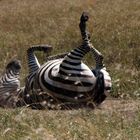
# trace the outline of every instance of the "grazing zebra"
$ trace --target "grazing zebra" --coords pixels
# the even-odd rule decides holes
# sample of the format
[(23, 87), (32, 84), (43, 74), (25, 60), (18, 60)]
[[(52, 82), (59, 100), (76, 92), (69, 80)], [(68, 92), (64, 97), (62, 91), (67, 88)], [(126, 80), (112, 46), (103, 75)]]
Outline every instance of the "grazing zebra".
[(16, 107), (16, 102), (18, 94), (21, 92), (20, 85), (19, 77), (19, 73), (21, 68), (21, 64), (20, 61), (15, 59), (15, 60), (10, 61), (7, 65), (4, 73), (1, 77), (0, 80), (0, 106), (3, 107)]
[[(34, 50), (41, 50), (42, 47), (45, 51), (45, 47), (39, 46), (29, 48), (27, 52), (28, 56), (29, 75), (27, 76), (28, 81), (25, 87), (25, 90), (27, 87), (27, 93), (31, 90), (35, 96), (39, 95), (36, 91), (41, 91), (46, 92), (46, 95), (51, 97), (59, 101), (68, 102), (76, 102), (74, 103), (80, 102), (84, 103), (89, 101), (93, 101), (97, 105), (101, 103), (106, 97), (106, 96), (105, 92), (111, 89), (111, 79), (103, 63), (103, 57), (100, 52), (93, 47), (90, 41), (90, 36), (88, 32), (86, 30), (86, 22), (88, 21), (88, 17), (86, 13), (83, 13), (80, 20), (80, 24), (79, 25), (83, 41), (81, 46), (78, 47), (68, 53), (52, 57), (50, 57), (46, 63), (40, 66), (37, 59), (34, 54)], [(83, 57), (90, 51), (92, 52), (96, 62), (96, 67), (95, 69), (91, 69), (86, 65), (82, 62)], [(46, 47), (46, 50), (48, 50), (48, 47)]]

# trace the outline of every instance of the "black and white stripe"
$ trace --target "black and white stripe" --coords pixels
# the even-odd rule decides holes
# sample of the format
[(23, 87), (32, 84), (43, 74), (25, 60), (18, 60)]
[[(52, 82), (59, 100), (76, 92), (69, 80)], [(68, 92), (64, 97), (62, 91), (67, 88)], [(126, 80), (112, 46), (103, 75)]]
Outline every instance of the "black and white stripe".
[(19, 60), (13, 60), (9, 62), (6, 67), (4, 74), (1, 76), (0, 81), (0, 106), (5, 107), (14, 107), (16, 102), (15, 100), (19, 93), (20, 85), (19, 77), (19, 73), (21, 68), (21, 64)]

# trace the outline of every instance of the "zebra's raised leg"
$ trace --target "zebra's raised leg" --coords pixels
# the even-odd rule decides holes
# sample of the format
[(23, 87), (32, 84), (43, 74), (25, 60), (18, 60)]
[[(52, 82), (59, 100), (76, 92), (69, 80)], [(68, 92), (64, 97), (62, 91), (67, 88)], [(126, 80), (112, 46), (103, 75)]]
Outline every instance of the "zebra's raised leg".
[(29, 94), (31, 89), (32, 89), (33, 80), (36, 72), (40, 67), (40, 65), (37, 58), (35, 54), (35, 51), (39, 51), (48, 52), (52, 50), (52, 47), (48, 45), (38, 45), (34, 46), (28, 49), (27, 52), (27, 57), (28, 63), (29, 73), (27, 77), (26, 76), (25, 85), (25, 94)]
[(96, 65), (95, 69), (92, 69), (92, 71), (97, 78), (95, 87), (95, 91), (94, 98), (93, 96), (94, 101), (97, 105), (102, 103), (105, 99), (107, 96), (107, 94), (106, 93), (110, 91), (112, 85), (111, 82), (111, 77), (110, 77), (108, 72), (106, 70), (105, 64), (103, 63), (103, 59), (104, 59), (102, 54), (91, 44), (91, 51), (94, 57), (96, 64)]
[(98, 71), (106, 67), (104, 66), (103, 61), (103, 57), (101, 53), (96, 49), (95, 48), (91, 43), (90, 40), (90, 35), (86, 30), (86, 26), (85, 21), (88, 21), (88, 17), (87, 13), (83, 13), (80, 20), (81, 20), (80, 24), (79, 25), (80, 28), (83, 41), (83, 45), (85, 45), (85, 44), (90, 46), (90, 50), (92, 53), (95, 59), (96, 64), (96, 68), (95, 68), (96, 70), (94, 74), (95, 74), (96, 77), (97, 75), (95, 90), (94, 88), (95, 92), (94, 90), (93, 102), (97, 104), (100, 104), (104, 99), (105, 101), (106, 95), (104, 93), (104, 83), (103, 79), (104, 81), (103, 77), (104, 78), (102, 73)]
[(90, 36), (88, 32), (87, 34), (85, 22), (83, 22), (88, 20), (88, 17), (86, 13), (82, 13), (84, 14), (81, 17), (81, 21), (79, 25), (81, 32), (81, 33), (83, 40), (83, 44), (86, 44), (90, 46), (90, 50), (92, 53), (94, 57), (96, 65), (95, 69), (92, 69), (92, 71), (97, 78), (96, 81), (95, 90), (94, 88), (95, 92), (94, 90), (95, 93), (93, 97), (93, 101), (97, 104), (99, 104), (103, 101), (104, 101), (106, 97), (105, 92), (106, 89), (110, 89), (111, 85), (111, 79), (107, 71), (106, 72), (106, 68), (103, 62), (103, 58), (104, 59), (102, 54), (92, 45), (90, 41)]
[(98, 70), (105, 68), (105, 64), (103, 62), (104, 57), (103, 56), (91, 43), (91, 51), (95, 60), (96, 65), (95, 69)]
[[(48, 52), (52, 50), (52, 47), (48, 45), (37, 45), (35, 46), (34, 46), (28, 49), (27, 51), (27, 55), (28, 65), (29, 73), (25, 80), (25, 86), (21, 92), (22, 93), (21, 96), (22, 96), (18, 102), (17, 101), (17, 106), (20, 106), (32, 104), (35, 101), (33, 100), (37, 97), (34, 95), (30, 96), (32, 95), (31, 94), (33, 93), (33, 82), (35, 75), (37, 71), (40, 67), (40, 65), (37, 58), (35, 54), (36, 51), (39, 51)], [(38, 100), (39, 99), (36, 99), (36, 103)], [(34, 96), (34, 99), (33, 97)]]
[(37, 45), (35, 46), (34, 46), (28, 49), (27, 52), (28, 65), (29, 71), (29, 75), (33, 73), (37, 70), (39, 69), (40, 65), (37, 58), (36, 57), (35, 53), (34, 55), (35, 51), (39, 51), (48, 52), (52, 50), (52, 47), (47, 45)]
[(79, 26), (81, 33), (81, 34), (83, 41), (83, 47), (85, 45), (89, 45), (90, 43), (90, 35), (88, 31), (86, 29), (86, 22), (87, 22), (89, 18), (88, 13), (84, 12), (83, 11), (82, 17), (81, 15)]
[[(81, 17), (80, 19), (80, 23), (79, 25), (83, 41), (81, 46), (78, 47), (73, 50), (65, 56), (61, 64), (60, 63), (60, 68), (59, 73), (62, 74), (66, 73), (65, 69), (68, 69), (65, 67), (69, 65), (70, 68), (70, 64), (72, 68), (73, 68), (79, 65), (81, 67), (80, 65), (83, 57), (90, 51), (90, 44), (89, 46), (90, 42), (89, 34), (86, 30), (86, 23), (88, 20), (88, 15), (84, 12)], [(81, 69), (82, 71), (82, 68)]]
[(103, 60), (103, 55), (96, 49), (95, 48), (91, 43), (90, 40), (90, 35), (86, 30), (86, 21), (88, 21), (88, 14), (85, 12), (84, 11), (80, 19), (80, 24), (79, 25), (83, 41), (83, 46), (85, 44), (89, 45), (92, 53), (95, 59), (96, 65), (96, 69), (102, 69), (104, 67)]

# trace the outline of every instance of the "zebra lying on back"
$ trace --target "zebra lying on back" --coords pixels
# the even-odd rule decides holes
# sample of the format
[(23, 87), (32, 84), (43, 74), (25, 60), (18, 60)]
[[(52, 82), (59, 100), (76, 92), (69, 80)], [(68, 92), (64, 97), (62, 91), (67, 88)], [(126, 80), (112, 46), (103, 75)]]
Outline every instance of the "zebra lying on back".
[[(86, 22), (88, 21), (88, 17), (86, 13), (83, 13), (80, 20), (80, 24), (79, 25), (83, 41), (81, 46), (78, 47), (68, 53), (59, 56), (54, 59), (56, 57), (52, 57), (52, 59), (48, 59), (49, 61), (44, 64), (40, 66), (36, 57), (33, 52), (41, 49), (46, 50), (50, 49), (49, 47), (39, 46), (29, 48), (27, 51), (28, 58), (29, 74), (27, 77), (28, 84), (26, 84), (25, 89), (27, 89), (26, 91), (26, 95), (28, 95), (30, 99), (34, 96), (36, 96), (36, 100), (39, 96), (39, 93), (41, 93), (37, 91), (46, 92), (46, 97), (50, 97), (54, 99), (55, 101), (66, 102), (78, 103), (78, 102), (82, 103), (93, 102), (97, 105), (104, 101), (106, 97), (106, 92), (110, 91), (111, 85), (111, 79), (103, 63), (103, 57), (99, 51), (94, 48), (90, 41), (90, 36), (88, 32), (86, 30)], [(96, 63), (96, 67), (95, 69), (91, 69), (86, 65), (82, 62), (83, 57), (90, 51), (91, 51), (95, 59)], [(27, 100), (27, 96), (25, 96), (25, 100)], [(43, 95), (42, 100), (45, 98)], [(31, 95), (30, 93), (31, 90)]]
[(20, 89), (19, 73), (21, 68), (21, 64), (20, 61), (15, 59), (15, 60), (10, 61), (7, 65), (5, 71), (1, 77), (0, 80), (0, 106), (3, 107), (12, 107), (10, 108), (16, 107), (16, 103), (18, 99), (16, 98), (18, 98), (18, 94), (20, 93), (22, 89)]

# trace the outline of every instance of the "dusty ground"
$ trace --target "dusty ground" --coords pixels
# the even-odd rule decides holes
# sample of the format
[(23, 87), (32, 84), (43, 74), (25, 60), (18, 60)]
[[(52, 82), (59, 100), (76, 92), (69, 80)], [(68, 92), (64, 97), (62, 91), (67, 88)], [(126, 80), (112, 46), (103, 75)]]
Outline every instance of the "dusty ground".
[(100, 109), (95, 109), (95, 113), (110, 113), (115, 111), (116, 113), (116, 111), (120, 113), (125, 115), (126, 116), (131, 119), (131, 117), (134, 117), (136, 113), (136, 112), (140, 112), (140, 100), (135, 100), (129, 99), (131, 100), (116, 99), (106, 99), (99, 108)]
[(130, 100), (116, 99), (107, 99), (102, 103), (101, 108), (104, 109), (109, 110), (116, 109), (120, 111), (122, 110), (129, 111), (135, 111), (139, 109), (140, 109), (140, 100)]

